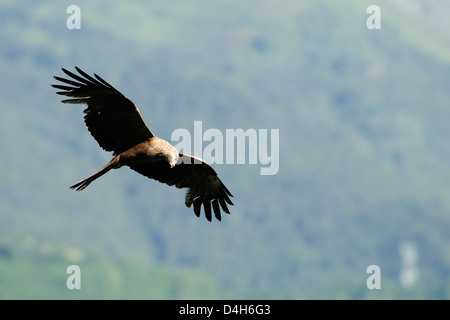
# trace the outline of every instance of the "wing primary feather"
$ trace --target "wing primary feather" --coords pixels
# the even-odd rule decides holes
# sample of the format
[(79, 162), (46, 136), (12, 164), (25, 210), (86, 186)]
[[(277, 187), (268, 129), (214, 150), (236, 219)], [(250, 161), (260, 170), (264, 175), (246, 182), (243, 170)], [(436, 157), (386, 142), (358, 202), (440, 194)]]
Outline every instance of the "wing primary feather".
[(226, 186), (222, 184), (222, 186), (225, 191), (227, 195), (233, 197), (233, 196), (230, 191), (226, 188)]
[(205, 213), (205, 216), (208, 221), (210, 221), (212, 220), (211, 205), (209, 199), (205, 199), (203, 198), (202, 200)]
[(104, 85), (112, 89), (116, 90), (115, 88), (102, 78), (98, 75), (94, 73), (94, 75), (97, 79), (99, 81)]
[(193, 201), (193, 195), (192, 190), (190, 187), (186, 193), (185, 198), (185, 204), (188, 208), (192, 205)]
[(212, 205), (215, 217), (220, 221), (221, 221), (221, 217), (219, 204), (217, 199), (215, 199), (212, 201)]
[(200, 211), (202, 202), (201, 202), (200, 198), (198, 198), (193, 201), (194, 208), (193, 206), (194, 210), (194, 212), (197, 217), (201, 216), (200, 215)]
[[(71, 77), (82, 83), (86, 85), (91, 85), (92, 83), (85, 79), (67, 70), (63, 68), (62, 67), (62, 71)], [(77, 85), (80, 86), (80, 84)]]
[(222, 192), (221, 194), (223, 199), (229, 204), (232, 205), (234, 205), (229, 197), (226, 193)]
[[(80, 87), (81, 85), (81, 84), (72, 80), (66, 79), (58, 76), (54, 76), (55, 79), (59, 81), (64, 82), (64, 83), (72, 85), (76, 87)], [(70, 88), (73, 89), (75, 88)], [(54, 86), (53, 84), (52, 86)]]
[(229, 212), (226, 202), (222, 199), (224, 198), (218, 198), (219, 200), (219, 202), (224, 212), (226, 212), (227, 214), (231, 213)]
[[(67, 86), (59, 85), (53, 85), (51, 86), (57, 89), (65, 90), (70, 91), (74, 89), (75, 88)], [(63, 92), (66, 93), (68, 92)]]
[(79, 68), (75, 66), (75, 68), (81, 75), (87, 79), (92, 83), (99, 85), (101, 85), (101, 83), (100, 83), (95, 79)]
[(60, 101), (63, 103), (80, 104), (85, 104), (87, 101), (87, 99), (67, 99)]

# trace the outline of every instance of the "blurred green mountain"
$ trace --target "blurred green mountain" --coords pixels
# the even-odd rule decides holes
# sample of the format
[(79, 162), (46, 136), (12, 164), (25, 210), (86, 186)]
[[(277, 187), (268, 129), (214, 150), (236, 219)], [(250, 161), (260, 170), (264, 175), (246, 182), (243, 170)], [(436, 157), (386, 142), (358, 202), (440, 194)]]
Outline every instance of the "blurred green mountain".
[[(81, 30), (69, 30), (66, 26), (68, 3), (23, 1), (19, 3), (0, 1), (0, 146), (2, 151), (0, 171), (0, 299), (180, 299), (253, 299), (448, 299), (450, 295), (450, 219), (449, 120), (450, 40), (445, 14), (448, 4), (436, 1), (380, 1), (381, 30), (368, 30), (366, 25), (368, 1), (349, 0), (302, 3), (295, 1), (185, 1), (121, 3), (101, 0), (96, 2), (78, 1), (81, 12)], [(261, 165), (213, 165), (235, 197), (231, 215), (211, 224), (184, 206), (184, 192), (149, 180), (125, 168), (107, 174), (79, 194), (67, 187), (97, 170), (110, 159), (85, 129), (81, 105), (63, 105), (51, 85), (62, 67), (72, 70), (75, 64), (90, 74), (96, 72), (132, 100), (139, 108), (151, 131), (169, 141), (173, 130), (184, 127), (192, 132), (194, 120), (202, 120), (203, 129), (280, 129), (280, 172), (271, 176), (260, 176)], [(79, 264), (82, 274), (82, 290), (66, 289), (67, 266)], [(377, 264), (381, 271), (381, 290), (368, 290), (366, 268)], [(410, 270), (417, 271), (409, 281), (400, 281)]]

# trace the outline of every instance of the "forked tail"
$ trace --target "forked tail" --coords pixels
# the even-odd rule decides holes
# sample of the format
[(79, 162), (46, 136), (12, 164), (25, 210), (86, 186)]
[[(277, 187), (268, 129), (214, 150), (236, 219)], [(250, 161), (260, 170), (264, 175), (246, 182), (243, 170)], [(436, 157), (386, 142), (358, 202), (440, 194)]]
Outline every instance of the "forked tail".
[(76, 189), (76, 191), (80, 191), (86, 188), (89, 184), (109, 171), (109, 170), (114, 169), (120, 167), (118, 163), (119, 159), (119, 156), (116, 156), (108, 163), (102, 168), (95, 173), (83, 180), (69, 187), (72, 189)]

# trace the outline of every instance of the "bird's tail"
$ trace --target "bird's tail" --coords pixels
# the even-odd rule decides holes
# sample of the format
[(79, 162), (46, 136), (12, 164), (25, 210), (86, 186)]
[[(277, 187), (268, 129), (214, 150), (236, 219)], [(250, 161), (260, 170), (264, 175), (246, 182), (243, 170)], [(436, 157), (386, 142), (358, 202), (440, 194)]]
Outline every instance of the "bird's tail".
[(119, 160), (119, 156), (115, 156), (112, 160), (99, 170), (95, 173), (83, 180), (69, 187), (72, 189), (76, 189), (76, 191), (80, 191), (84, 189), (92, 182), (112, 169), (118, 168), (120, 167)]

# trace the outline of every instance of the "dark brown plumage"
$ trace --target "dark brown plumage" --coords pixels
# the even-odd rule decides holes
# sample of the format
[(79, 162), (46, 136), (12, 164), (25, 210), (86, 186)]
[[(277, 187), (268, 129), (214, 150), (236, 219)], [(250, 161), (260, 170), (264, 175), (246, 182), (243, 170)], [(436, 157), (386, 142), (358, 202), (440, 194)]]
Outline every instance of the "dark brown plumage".
[(221, 209), (229, 215), (228, 205), (233, 205), (230, 199), (232, 195), (219, 178), (213, 168), (203, 160), (196, 157), (178, 152), (170, 143), (155, 136), (146, 125), (137, 107), (125, 96), (96, 74), (92, 77), (77, 67), (75, 67), (80, 75), (75, 74), (63, 68), (63, 72), (73, 79), (67, 79), (56, 76), (53, 77), (65, 85), (51, 85), (60, 90), (57, 94), (70, 97), (70, 99), (62, 100), (63, 103), (87, 104), (84, 117), (86, 126), (101, 148), (113, 153), (113, 159), (97, 172), (85, 179), (71, 186), (71, 188), (80, 191), (87, 187), (90, 183), (112, 169), (116, 169), (125, 165), (147, 177), (177, 188), (187, 188), (185, 203), (187, 207), (193, 206), (195, 214), (199, 217), (202, 205), (207, 220), (212, 221), (212, 211), (217, 219), (221, 220)]

